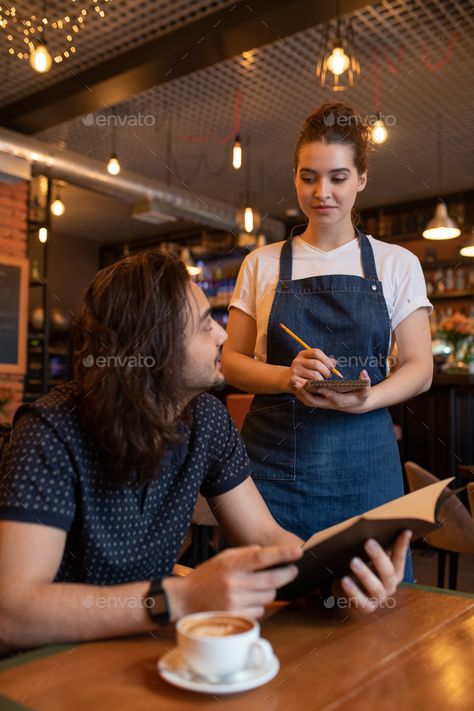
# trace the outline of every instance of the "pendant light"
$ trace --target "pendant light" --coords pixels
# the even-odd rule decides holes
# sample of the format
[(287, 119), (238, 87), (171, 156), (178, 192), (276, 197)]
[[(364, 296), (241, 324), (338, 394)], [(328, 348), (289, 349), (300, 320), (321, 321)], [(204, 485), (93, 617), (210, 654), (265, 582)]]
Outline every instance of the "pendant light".
[(107, 166), (107, 171), (112, 175), (116, 175), (120, 173), (121, 167), (116, 153), (112, 153), (109, 159)]
[(30, 64), (33, 69), (39, 73), (46, 73), (51, 69), (52, 63), (52, 57), (48, 50), (47, 45), (45, 40), (41, 40), (30, 54)]
[(251, 178), (251, 162), (249, 158), (246, 162), (246, 189), (241, 202), (244, 207), (236, 213), (236, 223), (239, 230), (245, 235), (252, 235), (252, 245), (256, 246), (256, 233), (259, 229), (261, 222), (261, 218), (260, 214), (254, 207), (256, 203), (255, 196), (250, 190)]
[(434, 216), (428, 223), (423, 233), (423, 238), (431, 240), (445, 240), (457, 238), (461, 234), (460, 230), (448, 214), (446, 204), (440, 200), (436, 207)]
[[(445, 202), (440, 199), (436, 207), (434, 216), (428, 223), (422, 234), (423, 238), (431, 240), (445, 240), (457, 238), (461, 233), (460, 229), (449, 216)], [(438, 138), (437, 142), (438, 164), (439, 193), (442, 194), (443, 183), (442, 174), (442, 157), (441, 122), (440, 115), (438, 112), (437, 117), (437, 128)]]
[(191, 256), (190, 251), (188, 247), (184, 247), (181, 251), (180, 259), (183, 261), (190, 276), (197, 276), (201, 274), (202, 268), (195, 263)]
[(360, 64), (357, 56), (352, 25), (350, 19), (345, 22), (341, 21), (339, 0), (336, 0), (336, 19), (335, 32), (330, 21), (326, 25), (321, 50), (317, 60), (315, 72), (320, 80), (321, 85), (334, 91), (341, 91), (354, 85), (360, 77)]
[(469, 257), (474, 258), (474, 231), (471, 231), (471, 235), (469, 239), (466, 244), (461, 247), (460, 251), (460, 255), (464, 256), (465, 257)]
[(232, 165), (235, 170), (239, 170), (242, 165), (242, 149), (239, 135), (237, 134), (235, 137), (233, 147), (233, 154)]
[(57, 186), (55, 198), (50, 206), (50, 211), (53, 215), (58, 217), (63, 215), (65, 211), (65, 206), (61, 198), (60, 194), (59, 183)]
[(382, 118), (381, 119), (381, 114), (377, 114), (377, 119), (371, 127), (371, 137), (373, 142), (377, 144), (382, 144), (386, 141), (388, 136), (388, 132), (385, 124)]
[(247, 233), (253, 232), (254, 226), (254, 216), (252, 207), (248, 206), (244, 210), (244, 228)]
[(107, 165), (107, 170), (109, 174), (114, 176), (119, 174), (121, 169), (120, 163), (118, 159), (116, 148), (116, 121), (114, 121), (112, 131), (112, 152)]

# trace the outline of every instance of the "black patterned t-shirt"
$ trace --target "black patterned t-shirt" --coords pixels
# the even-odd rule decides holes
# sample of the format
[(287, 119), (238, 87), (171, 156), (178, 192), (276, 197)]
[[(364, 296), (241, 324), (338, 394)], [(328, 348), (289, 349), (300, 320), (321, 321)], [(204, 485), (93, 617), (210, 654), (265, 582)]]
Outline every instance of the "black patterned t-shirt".
[(184, 443), (169, 450), (158, 467), (156, 477), (145, 486), (135, 482), (114, 484), (106, 477), (99, 443), (92, 438), (80, 415), (78, 387), (73, 382), (56, 388), (33, 404), (22, 406), (15, 416), (12, 440), (3, 457), (0, 478), (0, 519), (37, 523), (67, 531), (66, 547), (55, 581), (108, 585), (163, 577), (170, 574), (190, 523), (198, 492), (207, 497), (219, 495), (237, 486), (251, 474), (251, 466), (242, 441), (227, 411), (217, 398), (209, 394), (200, 395), (193, 401), (193, 421), (191, 427), (183, 425)]

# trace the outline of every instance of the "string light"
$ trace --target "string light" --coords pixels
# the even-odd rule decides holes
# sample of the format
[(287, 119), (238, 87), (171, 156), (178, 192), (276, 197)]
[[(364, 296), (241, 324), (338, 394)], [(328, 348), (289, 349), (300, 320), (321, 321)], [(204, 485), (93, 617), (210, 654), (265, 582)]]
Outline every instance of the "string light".
[[(88, 18), (95, 18), (102, 19), (106, 16), (105, 7), (113, 0), (86, 0), (89, 7), (66, 14), (62, 16), (52, 15), (58, 11), (53, 7), (46, 17), (46, 10), (40, 17), (34, 14), (27, 16), (20, 16), (17, 12), (15, 7), (7, 7), (0, 5), (0, 33), (4, 31), (9, 54), (21, 60), (28, 60), (34, 70), (43, 73), (48, 72), (54, 62), (58, 64), (75, 54), (77, 49), (73, 41), (79, 32), (84, 29)], [(50, 49), (46, 48), (45, 35), (47, 28)], [(92, 8), (96, 9), (96, 13), (90, 12)], [(34, 43), (32, 35), (37, 35)], [(51, 3), (52, 7), (57, 3)]]
[(38, 236), (41, 243), (46, 243), (48, 238), (48, 232), (47, 228), (43, 226), (39, 228)]

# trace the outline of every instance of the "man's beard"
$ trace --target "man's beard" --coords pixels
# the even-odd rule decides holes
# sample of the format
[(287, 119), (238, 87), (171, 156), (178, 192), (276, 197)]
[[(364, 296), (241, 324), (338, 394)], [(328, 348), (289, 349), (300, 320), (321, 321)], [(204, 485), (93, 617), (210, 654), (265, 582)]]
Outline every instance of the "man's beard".
[(222, 378), (213, 385), (211, 387), (212, 390), (221, 391), (225, 388), (227, 384), (224, 378)]

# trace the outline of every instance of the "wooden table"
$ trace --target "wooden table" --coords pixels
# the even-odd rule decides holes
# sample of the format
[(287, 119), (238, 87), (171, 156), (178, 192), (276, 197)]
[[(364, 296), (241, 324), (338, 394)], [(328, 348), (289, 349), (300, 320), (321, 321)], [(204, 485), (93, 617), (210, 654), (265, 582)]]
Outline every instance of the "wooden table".
[(173, 630), (162, 631), (155, 640), (149, 636), (58, 647), (50, 647), (0, 663), (0, 708), (4, 711), (26, 707), (40, 711), (144, 711), (218, 708), (249, 711), (294, 711), (348, 709), (363, 711), (394, 709), (465, 710), (474, 708), (474, 597), (418, 586), (403, 586), (396, 595), (394, 607), (385, 608), (366, 618), (356, 618), (345, 609), (335, 608), (328, 611), (312, 600), (284, 607), (263, 622), (263, 633), (272, 643), (281, 663), (281, 670), (275, 679), (259, 689), (237, 695), (215, 697), (178, 690), (160, 679), (156, 671), (156, 659), (174, 644)]

